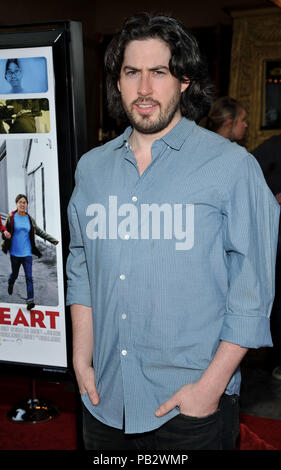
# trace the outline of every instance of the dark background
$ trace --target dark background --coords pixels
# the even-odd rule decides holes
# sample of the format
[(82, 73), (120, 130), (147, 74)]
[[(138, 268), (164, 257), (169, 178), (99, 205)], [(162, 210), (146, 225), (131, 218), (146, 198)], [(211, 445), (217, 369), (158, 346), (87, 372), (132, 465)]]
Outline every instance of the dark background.
[(87, 121), (88, 149), (113, 137), (119, 130), (118, 125), (108, 118), (104, 102), (103, 75), (103, 55), (105, 47), (112, 35), (121, 25), (126, 17), (140, 11), (150, 11), (167, 13), (180, 19), (196, 35), (202, 50), (208, 59), (210, 76), (216, 85), (218, 97), (228, 93), (230, 59), (231, 55), (232, 25), (231, 10), (274, 6), (272, 1), (258, 0), (188, 0), (143, 0), (139, 5), (138, 2), (109, 0), (103, 2), (92, 0), (50, 0), (46, 2), (38, 2), (38, 0), (15, 0), (11, 3), (7, 2), (1, 2), (1, 14), (0, 25), (18, 25), (41, 22), (50, 22), (62, 20), (81, 21), (83, 30), (85, 82)]

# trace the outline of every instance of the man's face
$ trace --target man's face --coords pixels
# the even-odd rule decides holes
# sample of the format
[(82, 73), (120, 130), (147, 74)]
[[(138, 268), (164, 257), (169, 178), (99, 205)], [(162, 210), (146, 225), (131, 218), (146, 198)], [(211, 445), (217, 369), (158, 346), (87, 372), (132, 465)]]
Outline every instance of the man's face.
[(181, 118), (181, 114), (179, 105), (182, 92), (188, 87), (189, 82), (182, 83), (170, 73), (169, 66), (171, 55), (170, 49), (166, 43), (159, 39), (148, 39), (146, 40), (135, 40), (130, 42), (125, 49), (124, 58), (118, 83), (118, 88), (121, 94), (122, 102), (125, 111), (129, 120), (134, 128), (140, 132), (146, 134), (152, 134), (168, 130), (174, 126), (177, 121)]
[(247, 122), (246, 121), (247, 114), (245, 110), (243, 108), (240, 113), (236, 119), (235, 119), (231, 132), (230, 140), (235, 141), (239, 141), (243, 139), (246, 130), (248, 126)]

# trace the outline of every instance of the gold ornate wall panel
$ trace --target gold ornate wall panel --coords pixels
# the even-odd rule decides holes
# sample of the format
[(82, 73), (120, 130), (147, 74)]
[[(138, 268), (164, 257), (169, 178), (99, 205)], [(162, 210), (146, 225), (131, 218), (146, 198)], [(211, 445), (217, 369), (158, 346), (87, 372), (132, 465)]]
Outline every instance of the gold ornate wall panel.
[(281, 133), (281, 124), (279, 128), (264, 128), (263, 124), (264, 122), (263, 118), (265, 113), (265, 64), (273, 60), (281, 64), (281, 9), (277, 8), (268, 8), (270, 9), (255, 10), (236, 12), (232, 12), (233, 20), (233, 35), (231, 59), (230, 82), (229, 95), (242, 103), (248, 109), (248, 129), (245, 144), (249, 151), (253, 150), (254, 148), (265, 140), (273, 135)]

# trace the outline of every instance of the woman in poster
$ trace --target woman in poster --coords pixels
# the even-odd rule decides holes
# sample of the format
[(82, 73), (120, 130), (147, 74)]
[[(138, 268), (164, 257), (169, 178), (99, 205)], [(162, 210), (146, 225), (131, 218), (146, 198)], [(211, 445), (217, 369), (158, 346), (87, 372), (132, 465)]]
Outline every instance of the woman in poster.
[(20, 66), (19, 61), (16, 57), (15, 59), (8, 59), (6, 63), (5, 74), (5, 78), (11, 87), (11, 93), (23, 93), (24, 91), (22, 87), (21, 81), (22, 79), (22, 70)]
[(34, 292), (32, 274), (32, 253), (41, 258), (41, 254), (35, 244), (35, 234), (55, 245), (59, 244), (57, 240), (38, 227), (34, 219), (27, 213), (28, 201), (26, 196), (22, 194), (18, 194), (15, 200), (17, 209), (8, 216), (6, 223), (6, 229), (10, 235), (10, 239), (6, 236), (2, 248), (5, 253), (10, 252), (12, 272), (9, 277), (8, 284), (8, 293), (12, 296), (14, 284), (18, 276), (20, 267), (22, 265), (25, 273), (27, 292), (27, 309), (30, 310), (35, 307), (34, 298)]

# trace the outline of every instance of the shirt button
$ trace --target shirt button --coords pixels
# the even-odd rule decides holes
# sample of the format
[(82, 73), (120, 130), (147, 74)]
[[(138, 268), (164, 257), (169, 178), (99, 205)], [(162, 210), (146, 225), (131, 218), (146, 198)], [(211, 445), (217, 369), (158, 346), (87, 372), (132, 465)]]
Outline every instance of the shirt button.
[(132, 201), (136, 202), (137, 201), (137, 197), (135, 196), (133, 196), (132, 199)]
[(120, 277), (121, 280), (125, 280), (126, 278), (127, 277), (123, 274), (121, 274)]
[(124, 357), (125, 356), (127, 355), (127, 350), (122, 350), (121, 353)]
[(121, 315), (122, 319), (126, 319), (127, 317), (128, 316), (124, 313)]

